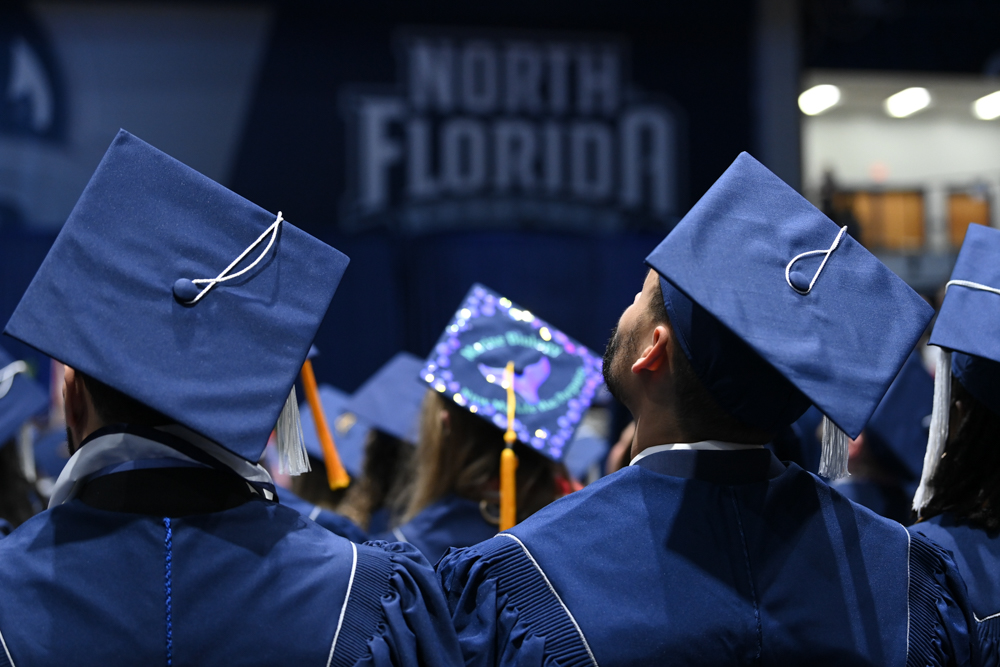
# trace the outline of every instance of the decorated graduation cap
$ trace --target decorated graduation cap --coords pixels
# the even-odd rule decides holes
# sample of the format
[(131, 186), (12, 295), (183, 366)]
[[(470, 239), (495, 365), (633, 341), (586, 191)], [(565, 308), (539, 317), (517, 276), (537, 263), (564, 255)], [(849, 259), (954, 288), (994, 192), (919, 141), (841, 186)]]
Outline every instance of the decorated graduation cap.
[(413, 445), (417, 442), (421, 407), (428, 389), (427, 384), (420, 379), (420, 374), (425, 365), (423, 360), (407, 352), (398, 352), (353, 394), (348, 404), (348, 409), (365, 421), (369, 426)]
[(910, 494), (915, 491), (920, 476), (932, 410), (934, 385), (933, 378), (924, 366), (919, 352), (914, 351), (909, 356), (865, 427), (866, 443), (871, 449), (874, 456), (885, 466), (896, 473)]
[(505, 448), (501, 465), (501, 530), (514, 526), (516, 513), (513, 501), (516, 496), (514, 477), (517, 462), (511, 445), (517, 440), (555, 461), (561, 460), (576, 428), (602, 383), (602, 361), (587, 348), (541, 319), (481, 284), (474, 284), (435, 346), (421, 372), (424, 381), (454, 402), (505, 431)]
[[(353, 412), (348, 407), (350, 396), (344, 392), (330, 385), (322, 384), (318, 386), (318, 395), (322, 405), (324, 416), (336, 447), (341, 464), (350, 476), (359, 476), (361, 472), (365, 439), (369, 426)], [(309, 404), (305, 403), (301, 408), (301, 422), (306, 450), (311, 457), (326, 462), (326, 456), (317, 429), (316, 420)]]
[(796, 420), (812, 402), (824, 415), (824, 450), (819, 474), (833, 479), (847, 475), (847, 435), (857, 438), (934, 312), (912, 289), (814, 206), (748, 154), (743, 152), (645, 261), (659, 274), (664, 303), (679, 343), (698, 376), (723, 409), (750, 426), (776, 431)]
[(306, 461), (293, 385), (346, 266), (347, 257), (283, 220), (282, 215), (268, 212), (126, 132), (121, 130), (99, 165), (7, 325), (5, 333), (143, 403), (249, 461), (257, 462), (277, 422), (280, 448), (294, 475)]
[(29, 367), (24, 361), (15, 359), (4, 349), (0, 347), (0, 446), (18, 434), (22, 425), (32, 417), (47, 410), (49, 406), (49, 396), (29, 375)]
[(1000, 230), (970, 223), (950, 279), (929, 343), (943, 349), (936, 363), (934, 383), (933, 413), (920, 483), (914, 498), (913, 508), (919, 513), (931, 499), (930, 481), (944, 452), (949, 426), (951, 378), (953, 374), (969, 393), (993, 412), (1000, 414), (1000, 339), (996, 336), (1000, 322)]

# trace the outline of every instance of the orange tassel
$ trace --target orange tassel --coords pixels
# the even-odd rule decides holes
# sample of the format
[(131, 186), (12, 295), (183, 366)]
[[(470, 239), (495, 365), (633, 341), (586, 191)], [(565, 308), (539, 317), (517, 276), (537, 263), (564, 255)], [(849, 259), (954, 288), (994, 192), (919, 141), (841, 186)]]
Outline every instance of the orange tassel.
[(504, 435), (506, 445), (501, 455), (500, 480), (500, 530), (507, 530), (517, 524), (516, 473), (518, 465), (518, 459), (513, 449), (513, 445), (517, 440), (514, 428), (514, 421), (516, 406), (516, 398), (513, 387), (514, 381), (514, 364), (512, 360), (507, 365), (504, 372), (503, 385), (507, 392), (507, 429)]
[(307, 359), (302, 367), (301, 376), (307, 399), (313, 416), (318, 438), (322, 447), (329, 486), (331, 490), (346, 488), (350, 483), (350, 477), (341, 462), (323, 410), (311, 361)]

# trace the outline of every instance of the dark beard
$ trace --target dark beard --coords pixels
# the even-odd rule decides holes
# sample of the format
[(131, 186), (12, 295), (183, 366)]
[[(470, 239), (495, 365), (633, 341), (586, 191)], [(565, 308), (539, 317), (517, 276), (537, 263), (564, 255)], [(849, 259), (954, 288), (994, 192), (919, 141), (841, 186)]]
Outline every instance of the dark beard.
[(621, 370), (616, 366), (621, 364), (619, 356), (633, 357), (636, 348), (637, 338), (634, 331), (630, 332), (623, 337), (616, 326), (612, 331), (603, 356), (602, 373), (608, 390), (616, 400), (624, 404), (623, 397), (623, 388), (621, 380)]

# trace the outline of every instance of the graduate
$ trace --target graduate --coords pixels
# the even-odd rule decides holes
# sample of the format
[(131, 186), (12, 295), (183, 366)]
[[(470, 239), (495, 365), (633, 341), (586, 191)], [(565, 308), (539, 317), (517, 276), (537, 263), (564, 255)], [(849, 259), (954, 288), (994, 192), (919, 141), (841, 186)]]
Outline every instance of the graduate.
[(914, 350), (909, 357), (859, 437), (851, 440), (849, 447), (849, 476), (838, 480), (834, 484), (837, 491), (854, 501), (885, 517), (907, 525), (911, 523), (911, 503), (920, 475), (932, 409), (933, 379), (924, 366), (920, 354)]
[(418, 547), (432, 563), (452, 547), (469, 546), (496, 535), (502, 521), (502, 455), (516, 462), (510, 470), (509, 508), (522, 520), (572, 489), (561, 463), (578, 425), (601, 385), (600, 359), (583, 346), (530, 312), (478, 283), (471, 288), (420, 371), (419, 377), (432, 389), (424, 401), (413, 482), (403, 523), (382, 538), (408, 542)]
[(32, 483), (35, 477), (33, 456), (25, 455), (33, 443), (22, 430), (26, 422), (35, 416), (44, 413), (49, 407), (48, 395), (29, 375), (29, 367), (24, 361), (15, 359), (0, 346), (0, 538), (8, 535), (11, 531), (36, 513), (35, 489)]
[(365, 423), (361, 431), (363, 448), (359, 453), (359, 476), (346, 496), (343, 511), (373, 535), (383, 535), (403, 511), (404, 495), (418, 437), (421, 406), (428, 391), (427, 385), (418, 378), (424, 360), (407, 352), (398, 352), (387, 362), (352, 395), (345, 407)]
[(1000, 231), (973, 223), (968, 229), (929, 342), (941, 349), (934, 380), (933, 414), (921, 482), (913, 502), (920, 519), (910, 530), (929, 537), (952, 553), (968, 589), (986, 665), (1000, 665), (1000, 342), (996, 336), (1000, 319)]
[(914, 292), (836, 225), (749, 155), (743, 153), (646, 260), (650, 268), (642, 288), (622, 315), (605, 353), (604, 373), (609, 389), (629, 408), (636, 420), (631, 465), (545, 508), (518, 525), (481, 544), (449, 553), (437, 565), (468, 665), (896, 665), (979, 664), (967, 601), (947, 551), (846, 499), (813, 474), (780, 462), (763, 446), (814, 403), (826, 416), (823, 474), (832, 480), (846, 473), (847, 437), (858, 435), (933, 314)]
[(279, 454), (291, 475), (307, 469), (294, 383), (349, 260), (344, 255), (127, 133), (119, 131), (5, 328), (5, 333), (65, 363), (65, 413), (72, 455), (55, 485), (49, 506), (0, 542), (0, 661), (13, 665), (230, 664), (253, 665), (454, 665), (460, 658), (439, 587), (422, 555), (406, 545), (357, 545), (335, 535), (277, 502), (277, 489), (258, 460), (277, 422)]

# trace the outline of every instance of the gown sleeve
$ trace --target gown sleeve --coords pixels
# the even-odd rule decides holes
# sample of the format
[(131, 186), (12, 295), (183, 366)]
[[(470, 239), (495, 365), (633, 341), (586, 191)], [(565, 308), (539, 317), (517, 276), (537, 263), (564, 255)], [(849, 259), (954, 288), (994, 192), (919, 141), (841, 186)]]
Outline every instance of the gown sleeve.
[(950, 553), (922, 534), (911, 532), (909, 598), (909, 633), (907, 665), (949, 665), (978, 667), (983, 664), (976, 623), (968, 596), (966, 585), (960, 576)]
[[(369, 542), (358, 546), (358, 566), (343, 624), (341, 641), (347, 641), (343, 646), (339, 644), (332, 665), (353, 665), (369, 667), (456, 666), (463, 664), (459, 645), (442, 591), (433, 570), (418, 550), (406, 543)], [(366, 616), (375, 621), (374, 634), (358, 641), (357, 633), (350, 633), (354, 625), (366, 626)]]
[(369, 537), (360, 527), (347, 517), (328, 510), (321, 510), (314, 520), (318, 524), (333, 533), (358, 544), (368, 541)]
[(518, 542), (497, 537), (470, 548), (449, 550), (436, 566), (466, 665), (472, 667), (511, 666), (526, 667), (592, 665), (592, 659), (568, 614), (540, 572), (523, 552)]

